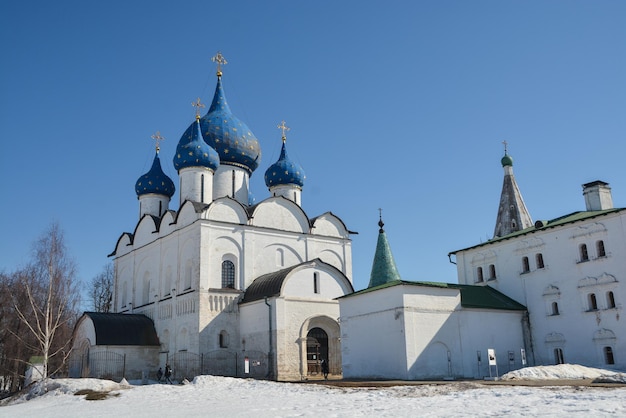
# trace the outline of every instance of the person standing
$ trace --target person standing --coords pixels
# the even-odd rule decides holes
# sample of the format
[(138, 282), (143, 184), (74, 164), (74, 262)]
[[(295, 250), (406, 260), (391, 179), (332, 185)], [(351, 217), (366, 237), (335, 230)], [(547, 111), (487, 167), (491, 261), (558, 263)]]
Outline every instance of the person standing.
[(324, 379), (327, 380), (328, 378), (329, 370), (329, 366), (327, 361), (325, 360), (327, 359), (322, 359), (321, 362), (321, 369), (324, 376)]
[(165, 372), (164, 374), (166, 383), (172, 384), (172, 382), (170, 378), (172, 374), (172, 370), (169, 364), (166, 364), (165, 368)]
[(160, 382), (163, 376), (163, 371), (161, 367), (160, 366), (156, 374), (157, 380), (159, 382)]

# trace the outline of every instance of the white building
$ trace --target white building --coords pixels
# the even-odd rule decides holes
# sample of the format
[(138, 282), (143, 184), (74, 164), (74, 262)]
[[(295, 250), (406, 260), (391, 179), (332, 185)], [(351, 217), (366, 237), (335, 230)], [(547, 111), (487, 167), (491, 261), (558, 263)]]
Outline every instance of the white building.
[(459, 283), (492, 287), (528, 307), (535, 364), (575, 363), (595, 367), (626, 369), (626, 327), (620, 321), (626, 296), (626, 209), (613, 208), (611, 190), (606, 182), (598, 181), (582, 185), (587, 210), (574, 212), (549, 221), (542, 220), (532, 223), (523, 202), (512, 171), (512, 159), (505, 153), (502, 163), (505, 173), (505, 178), (494, 238), (484, 243), (452, 252), (456, 260)]
[[(527, 313), (524, 306), (488, 286), (461, 285), (429, 282), (413, 282), (401, 280), (388, 244), (381, 219), (377, 246), (368, 288), (340, 298), (343, 378), (392, 379), (415, 380), (432, 379), (482, 378), (522, 367), (529, 340)], [(496, 354), (491, 367), (488, 358), (490, 348)]]
[[(266, 170), (264, 179), (271, 196), (257, 204), (250, 204), (249, 179), (259, 165), (261, 154), (259, 142), (246, 125), (233, 115), (225, 99), (220, 64), (226, 63), (218, 53), (217, 85), (211, 106), (206, 115), (198, 116), (182, 135), (173, 162), (179, 176), (180, 206), (177, 211), (169, 209), (170, 198), (174, 193), (174, 182), (162, 172), (158, 145), (152, 168), (136, 182), (140, 216), (133, 233), (122, 233), (112, 254), (115, 266), (114, 313), (104, 323), (123, 334), (124, 323), (115, 318), (117, 314), (143, 315), (152, 320), (158, 339), (156, 354), (143, 350), (143, 355), (152, 356), (152, 360), (134, 359), (137, 346), (117, 344), (115, 348), (119, 354), (127, 355), (126, 363), (154, 365), (153, 374), (157, 365), (172, 364), (175, 379), (202, 373), (267, 377), (277, 379), (300, 379), (317, 372), (320, 357), (329, 359), (332, 373), (340, 373), (339, 308), (336, 298), (353, 292), (350, 232), (338, 217), (329, 212), (311, 218), (302, 208), (302, 191), (305, 177), (302, 168), (288, 157), (286, 150), (286, 126), (282, 123), (282, 151), (279, 159)], [(80, 321), (75, 332), (76, 359), (98, 351), (98, 335), (105, 328), (90, 317)], [(75, 359), (76, 374), (88, 374)], [(137, 367), (126, 367), (126, 377)]]

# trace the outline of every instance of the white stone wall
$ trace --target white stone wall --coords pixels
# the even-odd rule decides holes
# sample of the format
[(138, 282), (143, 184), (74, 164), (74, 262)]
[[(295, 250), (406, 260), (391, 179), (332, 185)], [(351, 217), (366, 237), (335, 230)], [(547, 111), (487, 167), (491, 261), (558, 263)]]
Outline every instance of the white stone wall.
[[(456, 259), (459, 283), (474, 283), (477, 263), (485, 253), (493, 256), (481, 265), (494, 262), (498, 273), (496, 279), (485, 282), (528, 307), (532, 332), (536, 364), (555, 364), (555, 349), (562, 349), (565, 362), (582, 364), (594, 367), (607, 367), (626, 370), (626, 327), (622, 324), (626, 299), (626, 237), (625, 228), (626, 214), (619, 212), (553, 228), (547, 227), (534, 233), (492, 243), (458, 252)], [(611, 365), (606, 362), (605, 347), (610, 347), (616, 364)], [(581, 260), (581, 244), (586, 244), (588, 261)], [(591, 309), (589, 297), (592, 292), (596, 297), (597, 309)], [(597, 248), (598, 240), (604, 243), (605, 255), (599, 254)], [(607, 294), (613, 293), (615, 307), (610, 306)], [(537, 253), (542, 255), (544, 267), (537, 265)], [(529, 269), (524, 272), (523, 257), (528, 257)], [(557, 305), (558, 313), (553, 312), (553, 302)]]
[[(523, 347), (522, 312), (469, 309), (460, 308), (460, 290), (423, 286), (399, 285), (340, 299), (342, 343), (344, 367), (344, 378), (373, 378), (414, 380), (452, 378), (481, 378), (489, 375), (487, 349), (492, 348), (504, 355), (497, 360), (502, 372), (521, 367), (519, 351)], [(516, 360), (509, 366), (508, 351), (516, 353)], [(483, 364), (478, 366), (477, 354), (480, 350)]]

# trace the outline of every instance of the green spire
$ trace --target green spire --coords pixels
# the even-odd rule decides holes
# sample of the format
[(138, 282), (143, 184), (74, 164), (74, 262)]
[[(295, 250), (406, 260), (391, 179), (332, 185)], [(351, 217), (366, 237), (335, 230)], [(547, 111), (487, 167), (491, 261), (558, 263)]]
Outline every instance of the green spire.
[(383, 228), (384, 224), (382, 220), (382, 214), (380, 214), (380, 219), (378, 223), (380, 229), (373, 263), (368, 288), (377, 286), (394, 281), (401, 280), (388, 242)]

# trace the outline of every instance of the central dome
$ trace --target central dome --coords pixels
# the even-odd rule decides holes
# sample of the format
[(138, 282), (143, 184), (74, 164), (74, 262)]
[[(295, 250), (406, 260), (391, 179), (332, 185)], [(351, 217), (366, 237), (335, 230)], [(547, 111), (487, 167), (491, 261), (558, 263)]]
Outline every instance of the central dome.
[[(227, 103), (222, 86), (221, 77), (219, 77), (212, 103), (208, 112), (200, 120), (200, 125), (204, 141), (219, 153), (220, 164), (232, 165), (244, 168), (251, 174), (258, 167), (261, 156), (261, 150), (257, 139), (246, 124), (233, 115)], [(195, 125), (191, 124), (182, 136), (191, 136)]]

